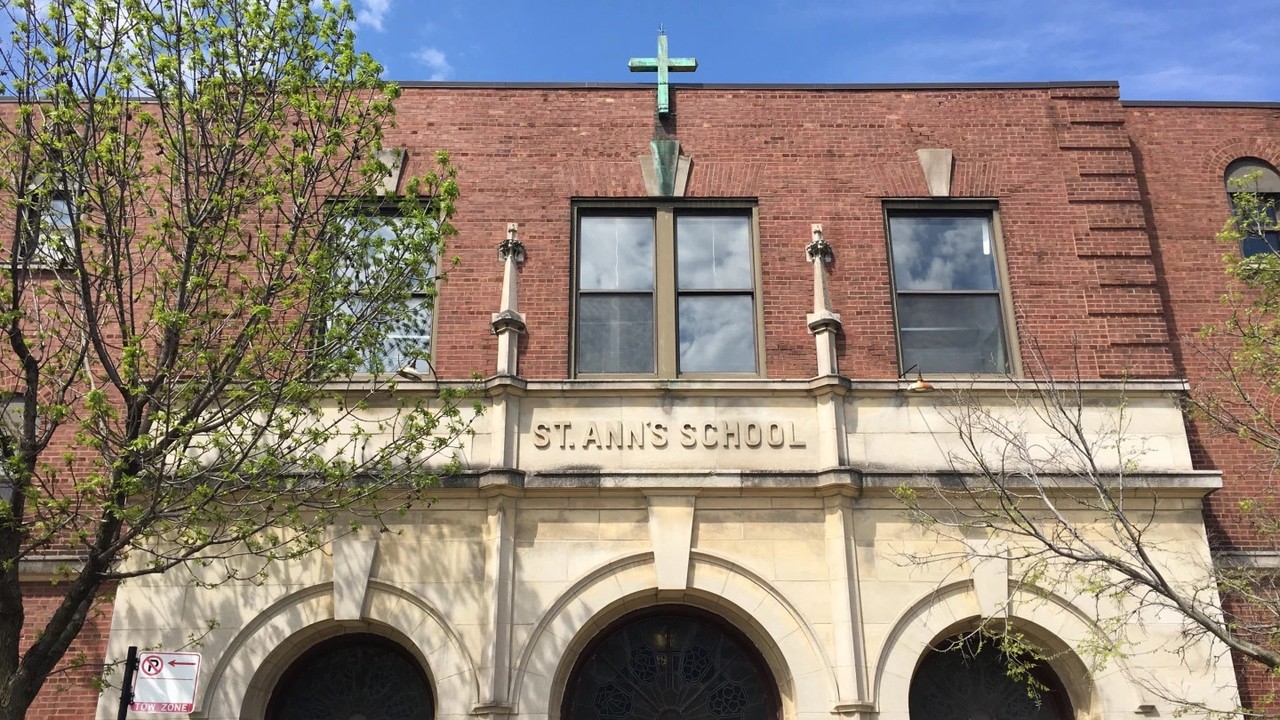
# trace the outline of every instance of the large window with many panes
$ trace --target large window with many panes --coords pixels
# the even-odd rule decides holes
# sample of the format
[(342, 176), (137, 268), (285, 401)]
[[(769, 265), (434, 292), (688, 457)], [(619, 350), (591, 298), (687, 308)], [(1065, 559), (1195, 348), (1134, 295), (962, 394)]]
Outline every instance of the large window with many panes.
[(759, 271), (755, 208), (749, 205), (689, 205), (637, 207), (582, 205), (575, 209), (575, 284), (573, 362), (576, 376), (610, 375), (672, 377), (685, 376), (760, 375)]
[[(434, 265), (425, 266), (406, 297), (386, 297), (381, 268), (386, 265), (399, 266), (407, 262), (399, 238), (417, 230), (410, 220), (389, 211), (371, 209), (366, 213), (338, 219), (342, 237), (353, 240), (359, 235), (360, 241), (351, 243), (353, 255), (339, 265), (340, 280), (347, 283), (350, 296), (343, 304), (340, 312), (357, 327), (368, 333), (376, 328), (380, 342), (360, 359), (359, 373), (424, 375), (432, 373), (431, 360), (434, 349), (432, 338), (436, 279)], [(395, 316), (375, 316), (393, 310)]]
[(1003, 288), (996, 216), (993, 209), (916, 207), (889, 207), (886, 213), (901, 369), (943, 374), (1006, 374), (1012, 372)]

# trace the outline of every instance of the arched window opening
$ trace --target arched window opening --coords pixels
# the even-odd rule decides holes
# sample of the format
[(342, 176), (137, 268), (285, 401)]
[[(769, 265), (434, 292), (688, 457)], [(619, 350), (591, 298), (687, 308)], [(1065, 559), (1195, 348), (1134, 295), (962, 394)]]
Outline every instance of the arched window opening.
[(758, 652), (742, 634), (714, 615), (681, 606), (663, 606), (625, 617), (599, 634), (581, 654), (571, 674), (562, 710), (563, 720), (777, 720), (780, 714), (776, 684)]
[(929, 650), (913, 676), (909, 692), (910, 720), (1070, 720), (1073, 716), (1068, 696), (1056, 674), (1044, 663), (1034, 663), (1030, 672), (1033, 683), (1011, 677), (1008, 659), (991, 640), (982, 641), (976, 634), (946, 639)]
[(382, 636), (364, 633), (339, 636), (320, 643), (308, 651), (287, 670), (274, 689), (265, 716), (267, 720), (432, 720), (434, 713), (434, 704), (429, 682), (418, 661), (401, 646)]
[(1246, 258), (1263, 254), (1280, 254), (1280, 233), (1278, 229), (1276, 211), (1280, 201), (1280, 174), (1269, 164), (1257, 158), (1241, 158), (1231, 163), (1225, 173), (1226, 187), (1236, 219), (1240, 223), (1242, 232), (1241, 255)]

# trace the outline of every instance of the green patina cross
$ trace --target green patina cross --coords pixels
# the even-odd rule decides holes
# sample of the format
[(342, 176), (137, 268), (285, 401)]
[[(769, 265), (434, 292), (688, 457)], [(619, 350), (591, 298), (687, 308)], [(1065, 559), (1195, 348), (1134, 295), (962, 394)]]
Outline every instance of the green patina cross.
[(658, 37), (658, 56), (654, 58), (630, 58), (628, 65), (631, 72), (651, 72), (656, 71), (658, 75), (657, 112), (660, 117), (668, 115), (670, 111), (668, 72), (694, 72), (697, 68), (697, 60), (693, 58), (668, 58), (668, 43), (665, 31), (660, 30)]

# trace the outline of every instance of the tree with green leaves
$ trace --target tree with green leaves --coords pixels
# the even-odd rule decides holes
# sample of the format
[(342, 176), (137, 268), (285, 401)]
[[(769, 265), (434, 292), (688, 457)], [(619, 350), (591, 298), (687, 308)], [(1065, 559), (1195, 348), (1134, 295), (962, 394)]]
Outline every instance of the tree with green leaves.
[[(382, 81), (379, 64), (355, 47), (352, 9), (327, 0), (7, 0), (0, 5), (0, 229), (7, 237), (0, 266), (0, 708), (0, 720), (22, 719), (51, 674), (78, 661), (70, 649), (102, 593), (128, 578), (202, 564), (201, 582), (236, 579), (247, 567), (312, 551), (334, 535), (420, 501), (441, 473), (452, 471), (452, 450), (469, 427), (457, 394), (429, 384), (431, 308), (457, 192), (453, 168), (442, 154), (425, 174), (395, 186), (400, 156), (383, 148), (384, 130), (393, 124), (397, 87)], [(23, 569), (55, 557), (61, 599), (50, 612), (33, 613), (24, 594)]]

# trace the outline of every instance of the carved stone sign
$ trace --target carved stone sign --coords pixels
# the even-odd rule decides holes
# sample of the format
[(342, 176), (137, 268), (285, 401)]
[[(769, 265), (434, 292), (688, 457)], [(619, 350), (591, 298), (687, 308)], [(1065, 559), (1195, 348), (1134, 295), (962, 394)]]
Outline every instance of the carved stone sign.
[(533, 448), (540, 450), (629, 450), (681, 448), (688, 449), (804, 449), (808, 443), (797, 430), (795, 423), (787, 421), (771, 422), (724, 420), (702, 422), (620, 421), (585, 421), (539, 422), (532, 426)]

